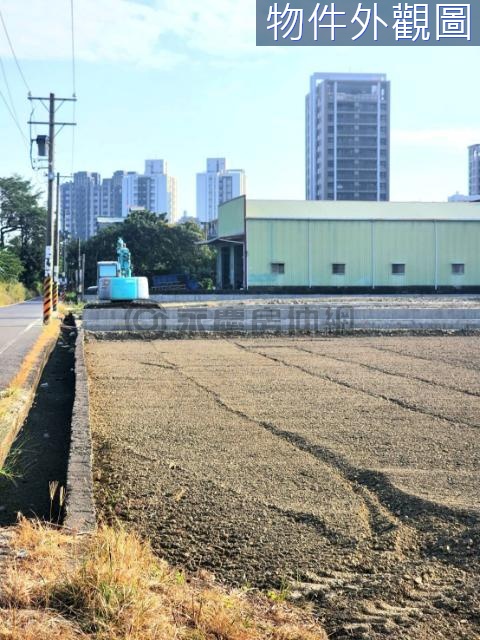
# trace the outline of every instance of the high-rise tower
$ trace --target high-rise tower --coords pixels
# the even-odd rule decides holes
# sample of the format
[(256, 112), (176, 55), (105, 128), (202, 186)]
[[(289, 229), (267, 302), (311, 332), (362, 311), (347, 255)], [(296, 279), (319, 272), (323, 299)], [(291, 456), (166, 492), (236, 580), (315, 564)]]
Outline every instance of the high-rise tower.
[(310, 80), (310, 91), (306, 98), (306, 200), (373, 200), (384, 201), (389, 199), (390, 101), (390, 84), (384, 74), (314, 73)]
[(207, 163), (206, 172), (197, 174), (197, 218), (202, 223), (208, 223), (214, 220), (218, 217), (218, 206), (229, 200), (245, 194), (245, 184), (246, 180), (244, 171), (240, 169), (226, 169), (226, 162), (225, 158), (207, 158)]
[(475, 144), (468, 147), (469, 154), (469, 196), (475, 196), (480, 194), (480, 144)]

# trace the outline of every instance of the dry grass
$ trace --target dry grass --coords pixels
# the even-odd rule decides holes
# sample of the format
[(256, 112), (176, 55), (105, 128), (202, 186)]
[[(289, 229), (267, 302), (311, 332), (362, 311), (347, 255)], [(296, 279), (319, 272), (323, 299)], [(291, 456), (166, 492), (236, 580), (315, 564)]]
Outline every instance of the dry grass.
[(26, 298), (28, 293), (24, 285), (20, 283), (0, 282), (0, 307), (24, 301)]
[(16, 530), (12, 545), (20, 558), (8, 563), (0, 584), (0, 640), (26, 640), (94, 638), (100, 640), (324, 640), (328, 637), (307, 611), (293, 608), (284, 603), (242, 591), (228, 591), (215, 584), (213, 576), (204, 573), (190, 579), (154, 556), (148, 543), (122, 528), (101, 528), (90, 538), (77, 538), (40, 524), (22, 520)]

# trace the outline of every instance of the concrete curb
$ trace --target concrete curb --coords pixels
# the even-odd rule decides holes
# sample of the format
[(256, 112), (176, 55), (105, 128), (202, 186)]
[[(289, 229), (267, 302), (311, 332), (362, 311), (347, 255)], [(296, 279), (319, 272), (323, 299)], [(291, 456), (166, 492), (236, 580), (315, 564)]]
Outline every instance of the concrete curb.
[(194, 334), (215, 333), (228, 334), (241, 332), (259, 334), (271, 331), (292, 334), (308, 331), (315, 333), (343, 333), (347, 331), (388, 331), (401, 330), (424, 331), (480, 331), (480, 308), (454, 307), (435, 308), (391, 306), (383, 308), (353, 305), (291, 304), (273, 305), (263, 305), (183, 308), (179, 307), (157, 308), (136, 307), (86, 308), (83, 315), (85, 330), (96, 332), (150, 332), (170, 334)]
[[(5, 416), (0, 418), (0, 467), (3, 465), (13, 443), (30, 411), (37, 389), (40, 380), (45, 366), (48, 361), (58, 339), (58, 333), (49, 338), (31, 365), (28, 375), (18, 391), (17, 391)], [(42, 339), (41, 335), (23, 361), (22, 366), (30, 358), (38, 343)]]
[(73, 408), (71, 428), (71, 439), (68, 465), (64, 524), (64, 528), (80, 533), (92, 532), (96, 527), (96, 518), (93, 491), (92, 461), (93, 455), (89, 416), (89, 405), (88, 382), (84, 351), (84, 337), (83, 330), (79, 329), (76, 340), (75, 355), (75, 398)]

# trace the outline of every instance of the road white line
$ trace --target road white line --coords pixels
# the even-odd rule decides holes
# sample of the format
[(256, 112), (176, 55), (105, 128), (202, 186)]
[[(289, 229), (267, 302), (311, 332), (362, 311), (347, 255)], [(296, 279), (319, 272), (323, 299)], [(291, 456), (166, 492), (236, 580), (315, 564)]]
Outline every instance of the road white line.
[(34, 326), (40, 324), (40, 319), (36, 319), (20, 332), (19, 334), (0, 349), (0, 355), (1, 355), (14, 344), (15, 344), (20, 337), (27, 332)]

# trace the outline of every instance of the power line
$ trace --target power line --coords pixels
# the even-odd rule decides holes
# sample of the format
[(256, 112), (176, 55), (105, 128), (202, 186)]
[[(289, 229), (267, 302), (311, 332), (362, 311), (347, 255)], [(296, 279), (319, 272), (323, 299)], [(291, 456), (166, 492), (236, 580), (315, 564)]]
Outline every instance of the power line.
[(15, 114), (12, 111), (2, 91), (0, 89), (0, 96), (2, 99), (17, 128), (25, 142), (28, 144), (28, 141), (25, 134), (22, 129)]
[[(33, 158), (33, 145), (35, 141), (33, 138), (32, 133), (32, 126), (31, 122), (33, 118), (35, 110), (34, 107), (31, 111), (30, 115), (29, 124), (29, 130), (30, 144), (29, 155), (30, 163), (32, 171), (37, 171), (37, 168), (34, 163)], [(35, 138), (37, 137), (35, 134)]]
[(2, 58), (0, 55), (0, 68), (3, 76), (11, 106), (13, 113), (18, 120), (18, 116), (15, 107), (13, 99), (5, 69)]
[[(76, 98), (76, 73), (75, 50), (75, 31), (74, 8), (74, 0), (70, 0), (71, 18), (71, 42), (72, 64), (72, 78), (73, 98)], [(75, 148), (75, 127), (72, 127), (71, 159), (71, 173), (73, 174), (74, 170)], [(76, 101), (73, 101), (73, 107), (72, 120), (76, 122)]]
[(2, 23), (3, 27), (10, 49), (20, 75), (26, 88), (29, 93), (31, 93), (31, 91), (21, 67), (17, 57), (6, 25), (1, 9), (0, 10), (0, 19)]
[(74, 10), (74, 4), (73, 0), (71, 0), (71, 40), (72, 62), (72, 75), (73, 91), (73, 95), (75, 98), (76, 90), (76, 74), (75, 51), (75, 33)]
[[(11, 110), (3, 94), (0, 91), (0, 95), (16, 126), (22, 137), (27, 144), (27, 149), (29, 142), (19, 123), (12, 96), (10, 90), (2, 59), (0, 57), (0, 62), (3, 76), (7, 87), (7, 90), (12, 108)], [(1, 9), (0, 10), (0, 20), (14, 60), (18, 71), (23, 82), (29, 94), (32, 93), (21, 67), (13, 46)], [(31, 156), (31, 146), (32, 144), (30, 140), (30, 158)], [(31, 161), (32, 166), (33, 168), (33, 163)]]

